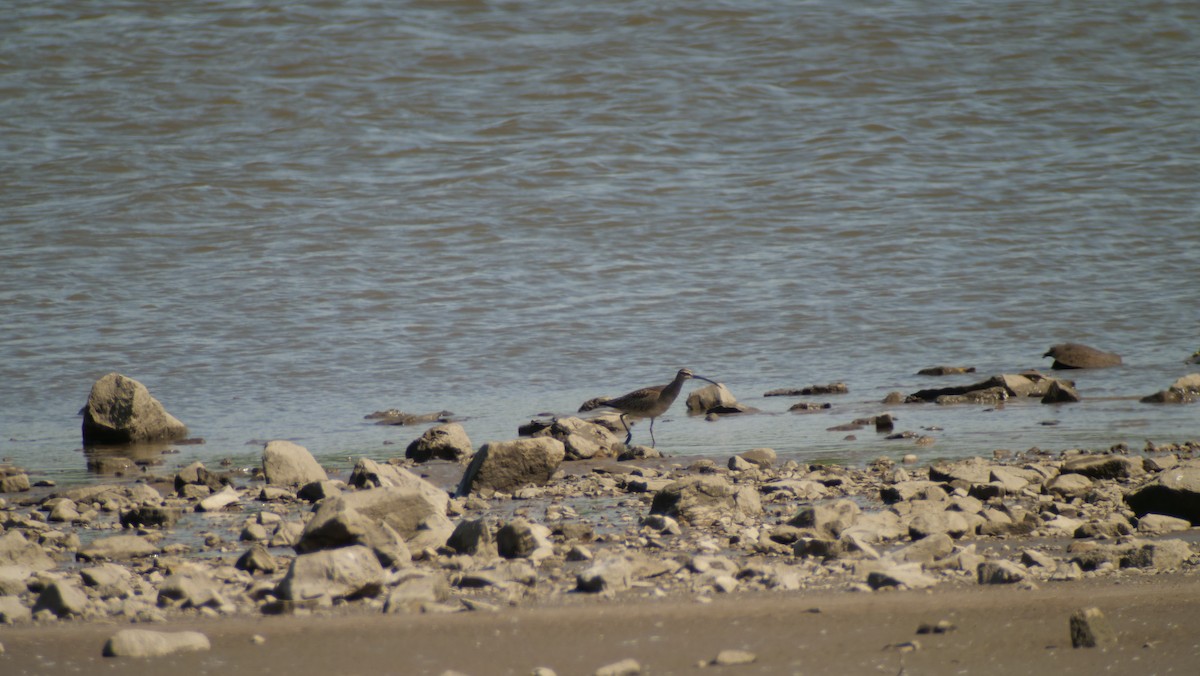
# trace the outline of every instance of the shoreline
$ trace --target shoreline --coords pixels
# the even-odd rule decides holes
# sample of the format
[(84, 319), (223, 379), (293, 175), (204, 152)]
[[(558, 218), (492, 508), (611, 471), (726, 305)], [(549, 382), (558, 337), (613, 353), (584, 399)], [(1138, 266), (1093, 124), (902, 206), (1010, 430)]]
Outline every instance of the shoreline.
[[(346, 479), (305, 481), (290, 489), (233, 473), (223, 479), (192, 465), (171, 478), (5, 495), (0, 542), (0, 618), (0, 665), (6, 673), (60, 673), (99, 666), (137, 673), (226, 669), (322, 673), (321, 663), (344, 673), (528, 673), (538, 665), (566, 673), (588, 673), (620, 659), (637, 658), (646, 674), (689, 672), (724, 649), (754, 652), (753, 664), (706, 667), (725, 673), (939, 673), (1090, 669), (1110, 662), (1181, 668), (1199, 651), (1180, 628), (1200, 619), (1200, 515), (1181, 514), (1159, 495), (1175, 476), (1200, 476), (1200, 441), (1147, 451), (1018, 453), (1002, 460), (967, 459), (918, 466), (880, 459), (861, 468), (782, 461), (766, 448), (731, 456), (723, 466), (708, 458), (572, 461), (558, 465), (550, 478), (509, 490), (485, 488), (457, 497), (448, 494), (463, 464), (360, 461)], [(104, 641), (122, 628), (204, 632), (212, 650), (147, 658), (100, 658)], [(1089, 605), (1101, 609), (1118, 634), (1117, 643), (1098, 649), (1073, 649), (1068, 628), (1069, 614)], [(427, 497), (434, 506), (406, 530), (387, 513), (329, 507), (384, 494)], [(364, 580), (322, 574), (301, 581), (298, 561), (357, 552), (369, 555)], [(944, 621), (956, 627), (942, 634), (916, 635), (919, 624)], [(143, 549), (124, 551), (99, 547), (116, 539)]]

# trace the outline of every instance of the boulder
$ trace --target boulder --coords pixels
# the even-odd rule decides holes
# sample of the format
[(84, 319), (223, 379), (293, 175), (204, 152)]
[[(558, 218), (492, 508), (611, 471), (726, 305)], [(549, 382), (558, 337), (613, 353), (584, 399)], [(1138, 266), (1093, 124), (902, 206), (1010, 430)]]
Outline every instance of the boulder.
[(47, 610), (57, 617), (80, 616), (86, 611), (88, 603), (87, 595), (75, 584), (62, 580), (56, 580), (49, 583), (40, 594), (33, 608), (35, 614), (40, 611)]
[(801, 507), (797, 513), (788, 521), (788, 525), (798, 528), (809, 528), (821, 535), (827, 536), (830, 540), (836, 540), (842, 532), (850, 528), (861, 514), (861, 510), (856, 503), (847, 499), (841, 499), (833, 502)]
[(227, 603), (221, 596), (217, 585), (208, 573), (198, 570), (171, 574), (160, 583), (158, 588), (157, 605), (161, 607), (175, 606), (182, 608), (197, 608), (206, 607), (219, 608)]
[(1068, 500), (1086, 495), (1092, 488), (1093, 481), (1083, 474), (1069, 473), (1059, 475), (1046, 482), (1045, 489), (1047, 493)]
[(547, 484), (565, 457), (565, 448), (562, 442), (552, 438), (540, 437), (487, 443), (476, 453), (465, 471), (458, 487), (457, 494), (463, 496), (479, 491), (512, 492), (527, 486), (538, 486)]
[(481, 518), (461, 521), (454, 529), (445, 544), (458, 553), (472, 556), (478, 559), (488, 559), (498, 557), (498, 552), (490, 519)]
[(35, 571), (28, 566), (7, 564), (0, 566), (0, 596), (14, 596), (25, 593), (28, 589), (28, 583)]
[(418, 490), (429, 498), (432, 503), (438, 505), (443, 514), (449, 502), (449, 494), (416, 474), (404, 468), (389, 464), (380, 464), (364, 456), (357, 462), (349, 480), (349, 485), (362, 489), (393, 487)]
[(383, 609), (383, 613), (397, 613), (420, 609), (428, 604), (444, 603), (450, 599), (450, 587), (444, 576), (440, 574), (413, 570), (405, 573), (403, 578), (391, 587)]
[(38, 543), (28, 541), (19, 530), (10, 530), (0, 536), (0, 566), (6, 566), (10, 565), (23, 566), (36, 571), (53, 569), (56, 565), (54, 561)]
[(1069, 625), (1073, 648), (1111, 647), (1116, 644), (1117, 640), (1116, 634), (1101, 611), (1095, 607), (1088, 607), (1077, 611), (1070, 616)]
[(1161, 472), (1154, 480), (1126, 494), (1125, 500), (1139, 517), (1151, 513), (1177, 517), (1188, 520), (1193, 526), (1200, 525), (1200, 467), (1186, 466)]
[[(333, 546), (343, 546), (359, 536), (366, 537), (372, 525), (386, 525), (406, 541), (414, 538), (420, 530), (439, 524), (451, 527), (445, 515), (445, 503), (416, 487), (384, 487), (345, 493), (322, 501), (312, 519), (306, 524), (297, 547), (298, 551), (312, 551)], [(352, 510), (354, 514), (342, 516)]]
[(296, 551), (301, 554), (328, 549), (357, 545), (369, 547), (384, 565), (404, 564), (411, 560), (411, 554), (402, 537), (385, 521), (368, 518), (353, 508), (331, 510), (309, 521), (295, 546)]
[(1139, 533), (1149, 535), (1164, 534), (1174, 532), (1181, 532), (1190, 529), (1191, 524), (1188, 520), (1175, 517), (1158, 514), (1147, 514), (1140, 518), (1137, 525), (1137, 529)]
[(1083, 344), (1069, 342), (1053, 345), (1042, 357), (1051, 357), (1055, 360), (1050, 368), (1057, 369), (1081, 369), (1114, 367), (1122, 364), (1122, 358), (1117, 354), (1103, 351)]
[(1025, 579), (1027, 575), (1026, 571), (1018, 564), (1005, 560), (989, 560), (980, 563), (977, 568), (977, 575), (979, 584), (1011, 584), (1019, 582)]
[(156, 527), (166, 529), (173, 527), (182, 515), (181, 509), (154, 504), (147, 504), (143, 503), (120, 512), (119, 517), (120, 524), (126, 528), (141, 528)]
[(81, 578), (85, 585), (95, 590), (102, 598), (127, 597), (133, 593), (131, 585), (133, 574), (125, 567), (110, 563), (101, 563), (95, 566), (85, 568), (80, 571)]
[(127, 560), (159, 554), (159, 548), (149, 540), (135, 535), (119, 535), (96, 539), (79, 550), (78, 555), (85, 560), (98, 561), (106, 560), (110, 561)]
[(109, 373), (94, 383), (83, 411), (82, 435), (85, 446), (176, 440), (187, 436), (187, 426), (167, 412), (160, 402), (153, 397), (142, 383), (117, 373)]
[(593, 593), (622, 591), (629, 588), (632, 583), (634, 571), (634, 566), (628, 559), (620, 557), (613, 557), (598, 562), (577, 574), (577, 590), (582, 592)]
[(219, 476), (208, 470), (200, 461), (195, 461), (180, 470), (174, 477), (174, 486), (177, 494), (183, 495), (184, 487), (198, 485), (207, 487), (211, 491), (219, 491), (227, 481), (223, 482)]
[(124, 657), (141, 658), (160, 657), (181, 652), (210, 650), (211, 645), (209, 640), (203, 633), (192, 631), (167, 632), (138, 629), (122, 629), (109, 638), (103, 649), (103, 657)]
[(945, 534), (956, 539), (961, 537), (972, 530), (963, 514), (956, 511), (950, 511), (924, 510), (914, 515), (908, 524), (909, 535), (914, 541), (936, 534)]
[(4, 595), (0, 597), (0, 624), (16, 624), (31, 621), (32, 617), (32, 613), (30, 609), (22, 603), (21, 599), (14, 595)]
[(240, 495), (236, 489), (231, 485), (227, 485), (220, 491), (202, 499), (196, 506), (195, 511), (200, 512), (215, 512), (220, 511), (240, 500)]
[(467, 461), (473, 452), (473, 448), (465, 429), (458, 423), (446, 423), (431, 428), (426, 431), (418, 438), (409, 444), (406, 450), (405, 456), (418, 462), (424, 462), (435, 459), (447, 460), (461, 463)]
[(695, 526), (705, 527), (726, 516), (754, 515), (761, 512), (761, 502), (757, 502), (757, 493), (749, 486), (742, 492), (721, 475), (696, 475), (677, 480), (658, 491), (652, 501), (650, 513), (667, 515)]
[(291, 563), (286, 574), (275, 590), (280, 599), (292, 601), (300, 601), (310, 599), (332, 600), (342, 598), (350, 599), (377, 595), (383, 586), (384, 571), (377, 557), (369, 548), (362, 546), (352, 546), (299, 555)]
[(1141, 568), (1149, 568), (1162, 571), (1179, 568), (1192, 556), (1192, 551), (1187, 542), (1177, 539), (1170, 539), (1138, 543), (1133, 543), (1131, 547), (1120, 556), (1119, 563), (1122, 568), (1132, 567)]
[(13, 473), (0, 476), (0, 493), (13, 493), (29, 491), (32, 487), (27, 474), (23, 473)]
[(920, 589), (934, 586), (937, 582), (936, 578), (923, 573), (920, 564), (898, 564), (879, 570), (870, 571), (867, 577), (867, 584), (873, 589), (879, 589), (885, 587), (906, 587), (912, 589)]
[(286, 486), (300, 486), (316, 481), (326, 481), (328, 477), (325, 471), (306, 448), (285, 440), (273, 440), (266, 444), (262, 453), (262, 468), (267, 484)]
[(278, 562), (262, 544), (254, 544), (245, 552), (239, 558), (235, 563), (236, 568), (252, 574), (256, 572), (261, 572), (268, 575), (275, 573), (279, 566)]
[(1121, 455), (1081, 455), (1069, 459), (1063, 465), (1060, 472), (1080, 474), (1096, 480), (1140, 477), (1146, 473), (1142, 459)]
[(713, 412), (721, 414), (738, 413), (750, 411), (750, 407), (741, 404), (731, 392), (723, 385), (711, 384), (691, 392), (686, 400), (686, 407), (689, 413), (702, 414)]
[(1066, 381), (1058, 380), (1053, 380), (1050, 385), (1045, 394), (1041, 400), (1041, 404), (1049, 404), (1072, 403), (1079, 402), (1081, 398), (1074, 386)]
[(777, 460), (777, 454), (772, 448), (756, 448), (741, 453), (736, 456), (757, 466), (762, 469), (769, 469), (774, 465)]
[(553, 545), (550, 540), (551, 530), (544, 525), (532, 523), (524, 519), (517, 518), (507, 523), (498, 530), (495, 537), (497, 550), (500, 556), (506, 558), (528, 558), (536, 561), (553, 555)]
[(563, 443), (566, 460), (583, 460), (597, 458), (617, 457), (622, 440), (608, 428), (577, 417), (566, 417), (564, 418), (555, 418), (549, 426), (533, 434), (533, 438), (547, 437), (556, 439)]

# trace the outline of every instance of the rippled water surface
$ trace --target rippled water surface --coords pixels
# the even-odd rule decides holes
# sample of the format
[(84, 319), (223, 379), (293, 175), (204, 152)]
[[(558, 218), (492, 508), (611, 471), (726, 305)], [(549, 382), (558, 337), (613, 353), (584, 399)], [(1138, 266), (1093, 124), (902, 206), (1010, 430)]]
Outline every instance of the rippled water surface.
[[(0, 453), (41, 474), (83, 477), (78, 412), (94, 379), (114, 370), (139, 379), (206, 444), (186, 447), (169, 462), (230, 457), (251, 464), (265, 438), (295, 438), (330, 463), (355, 455), (396, 456), (421, 428), (375, 427), (361, 417), (381, 408), (457, 413), (475, 443), (514, 437), (517, 425), (543, 412), (571, 413), (584, 399), (668, 380), (681, 365), (718, 379), (766, 414), (707, 423), (676, 409), (654, 430), (667, 453), (722, 455), (760, 445), (800, 457), (854, 460), (907, 452), (950, 457), (1037, 446), (1050, 449), (1200, 439), (1200, 408), (1149, 406), (1136, 401), (1198, 367), (1183, 364), (1200, 343), (1200, 12), (1195, 3), (1061, 2), (609, 2), (89, 2), (52, 0), (0, 9)], [(899, 407), (902, 430), (940, 427), (930, 448), (825, 429), (884, 409), (878, 402), (888, 391), (910, 391), (1047, 365), (1046, 347), (1069, 339), (1122, 353), (1120, 369), (1072, 373), (1086, 401), (1072, 406)], [(828, 413), (798, 416), (765, 390), (838, 380), (851, 386)], [(936, 364), (972, 365), (979, 374), (935, 381), (913, 374)]]

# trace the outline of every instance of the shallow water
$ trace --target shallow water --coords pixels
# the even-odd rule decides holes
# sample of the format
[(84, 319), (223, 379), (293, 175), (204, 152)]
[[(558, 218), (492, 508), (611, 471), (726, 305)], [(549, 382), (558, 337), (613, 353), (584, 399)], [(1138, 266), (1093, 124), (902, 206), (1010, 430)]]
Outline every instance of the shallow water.
[[(206, 444), (183, 447), (168, 463), (226, 458), (252, 465), (264, 439), (296, 439), (328, 463), (398, 454), (422, 428), (375, 427), (361, 417), (379, 408), (455, 412), (476, 444), (515, 436), (516, 426), (543, 412), (570, 412), (590, 397), (666, 381), (682, 365), (724, 382), (743, 400), (772, 414), (707, 423), (676, 409), (654, 429), (667, 453), (719, 455), (763, 445), (797, 457), (852, 461), (905, 452), (952, 457), (1034, 446), (1051, 449), (1200, 439), (1200, 408), (1148, 406), (1135, 401), (1195, 369), (1182, 361), (1200, 346), (1200, 69), (1200, 17), (1191, 3), (888, 2), (843, 7), (764, 0), (699, 6), (689, 2), (369, 2), (268, 4), (218, 1), (87, 3), (66, 0), (7, 10), (0, 70), (0, 454), (38, 473), (71, 480), (85, 476), (77, 413), (95, 379), (112, 370), (137, 378)], [(1049, 364), (1040, 354), (1067, 339), (1123, 354), (1119, 369), (1072, 374), (1086, 400), (1073, 406), (901, 407), (899, 429), (940, 428), (930, 449), (881, 440), (870, 430), (851, 442), (825, 428), (880, 411), (882, 396)], [(790, 400), (759, 397), (766, 390), (838, 380), (851, 387), (828, 414), (788, 415)], [(975, 365), (977, 375), (931, 380), (914, 372), (934, 364)]]

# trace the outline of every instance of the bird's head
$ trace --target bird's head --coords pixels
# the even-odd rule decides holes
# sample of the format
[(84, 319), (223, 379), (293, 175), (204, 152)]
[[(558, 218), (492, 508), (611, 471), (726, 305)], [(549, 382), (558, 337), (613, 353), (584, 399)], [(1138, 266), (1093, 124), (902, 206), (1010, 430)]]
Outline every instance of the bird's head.
[(679, 370), (676, 377), (682, 380), (696, 379), (703, 380), (712, 384), (717, 385), (718, 383), (706, 377), (694, 374), (690, 369), (684, 368)]

